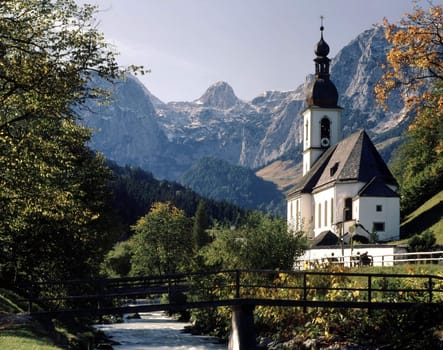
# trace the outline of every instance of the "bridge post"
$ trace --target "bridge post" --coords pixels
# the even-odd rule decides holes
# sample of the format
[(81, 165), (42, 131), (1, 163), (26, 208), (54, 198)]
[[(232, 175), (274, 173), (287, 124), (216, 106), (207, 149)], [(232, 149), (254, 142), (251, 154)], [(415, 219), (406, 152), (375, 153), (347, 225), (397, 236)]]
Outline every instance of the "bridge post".
[(228, 347), (228, 350), (256, 350), (256, 338), (254, 325), (253, 312), (255, 306), (253, 305), (240, 304), (232, 306), (231, 330)]

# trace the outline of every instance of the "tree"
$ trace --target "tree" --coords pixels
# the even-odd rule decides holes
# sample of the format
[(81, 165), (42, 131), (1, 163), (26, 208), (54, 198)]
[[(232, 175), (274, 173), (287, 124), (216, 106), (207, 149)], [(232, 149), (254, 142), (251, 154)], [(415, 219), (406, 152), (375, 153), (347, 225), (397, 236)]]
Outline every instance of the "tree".
[(443, 161), (441, 155), (443, 151), (443, 133), (441, 127), (443, 120), (443, 14), (442, 6), (432, 5), (428, 11), (416, 7), (414, 13), (405, 15), (399, 26), (392, 24), (385, 20), (385, 36), (392, 46), (387, 56), (388, 64), (384, 75), (376, 87), (377, 99), (383, 103), (393, 91), (404, 88), (403, 97), (406, 107), (415, 117), (405, 136), (405, 141), (399, 148), (392, 164), (393, 171), (400, 184), (401, 200), (401, 209), (403, 214), (407, 214), (434, 194), (443, 189)]
[(170, 203), (164, 203), (158, 202), (153, 204), (149, 212), (137, 221), (136, 225), (133, 226), (134, 235), (131, 239), (131, 243), (133, 248), (131, 262), (131, 275), (137, 275), (162, 274), (170, 274), (185, 271), (191, 261), (193, 244), (191, 234), (191, 220), (185, 215), (184, 211), (177, 208)]
[(407, 214), (422, 204), (432, 196), (443, 190), (443, 131), (441, 127), (443, 120), (443, 109), (439, 104), (443, 89), (443, 83), (437, 82), (428, 94), (426, 104), (424, 108), (420, 109), (414, 122), (410, 127), (404, 141), (397, 151), (392, 164), (392, 170), (400, 184), (401, 203), (401, 207), (403, 214)]
[(131, 255), (132, 247), (130, 241), (122, 241), (116, 243), (112, 249), (107, 253), (101, 266), (101, 270), (104, 275), (113, 278), (126, 277), (129, 275), (131, 268)]
[(106, 79), (112, 80), (122, 74), (115, 60), (115, 55), (108, 47), (102, 35), (96, 29), (93, 17), (95, 8), (88, 5), (79, 8), (73, 0), (57, 0), (51, 1), (31, 0), (25, 1), (3, 0), (0, 7), (0, 163), (2, 170), (0, 177), (0, 242), (1, 246), (0, 263), (0, 279), (12, 283), (25, 279), (70, 278), (94, 275), (98, 268), (98, 263), (114, 238), (112, 213), (110, 209), (110, 193), (107, 184), (111, 174), (104, 165), (104, 159), (90, 151), (84, 144), (90, 139), (90, 132), (75, 123), (81, 104), (88, 98), (107, 97), (105, 93), (89, 84), (93, 75), (97, 74)]
[(214, 229), (215, 240), (202, 251), (208, 265), (224, 269), (292, 269), (295, 258), (301, 254), (305, 248), (305, 241), (301, 232), (294, 232), (288, 229), (285, 219), (273, 218), (269, 215), (256, 212), (251, 212), (241, 224), (238, 228), (218, 227)]
[[(388, 98), (389, 94), (400, 87), (406, 88), (408, 93), (403, 94), (404, 101), (409, 108), (421, 106), (423, 102), (427, 102), (427, 93), (420, 90), (426, 82), (443, 81), (443, 10), (441, 5), (433, 5), (426, 11), (416, 6), (413, 14), (405, 14), (399, 25), (392, 24), (384, 19), (385, 37), (392, 46), (387, 56), (387, 65), (386, 70), (381, 80), (376, 86), (375, 92), (379, 101), (383, 102)], [(440, 96), (439, 103), (441, 107), (443, 103), (443, 97)]]
[(429, 230), (425, 230), (422, 234), (412, 236), (408, 241), (408, 251), (411, 252), (419, 252), (430, 251), (434, 247), (436, 242), (436, 238), (434, 234)]
[(192, 232), (193, 236), (194, 246), (197, 251), (199, 250), (210, 242), (210, 238), (206, 230), (209, 228), (209, 221), (206, 212), (205, 202), (202, 200), (200, 200), (197, 207), (194, 219), (193, 227)]

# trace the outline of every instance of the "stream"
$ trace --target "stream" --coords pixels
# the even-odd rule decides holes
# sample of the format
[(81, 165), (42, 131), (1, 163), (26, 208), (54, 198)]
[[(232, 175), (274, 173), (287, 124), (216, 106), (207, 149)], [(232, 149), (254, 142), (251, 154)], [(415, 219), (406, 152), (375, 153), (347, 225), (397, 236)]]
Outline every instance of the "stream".
[(216, 350), (227, 349), (227, 344), (221, 344), (214, 338), (206, 336), (198, 336), (183, 332), (185, 326), (190, 324), (178, 321), (165, 315), (163, 312), (153, 312), (149, 313), (140, 313), (141, 319), (127, 319), (122, 323), (96, 325), (95, 327), (103, 331), (111, 340), (121, 344), (112, 346), (116, 350), (145, 350), (149, 349), (166, 350), (188, 349), (197, 350)]

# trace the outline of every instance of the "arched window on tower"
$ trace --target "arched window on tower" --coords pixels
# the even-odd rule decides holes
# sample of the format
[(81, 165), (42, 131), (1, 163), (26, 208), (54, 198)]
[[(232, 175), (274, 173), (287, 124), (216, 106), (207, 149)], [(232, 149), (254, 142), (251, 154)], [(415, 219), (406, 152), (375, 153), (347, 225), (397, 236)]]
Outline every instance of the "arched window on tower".
[(320, 134), (321, 146), (324, 147), (329, 147), (330, 145), (330, 119), (325, 116), (321, 119), (320, 126)]
[(343, 211), (344, 211), (343, 216), (344, 221), (348, 221), (352, 220), (352, 210), (353, 210), (352, 206), (353, 202), (352, 198), (345, 198), (344, 206)]

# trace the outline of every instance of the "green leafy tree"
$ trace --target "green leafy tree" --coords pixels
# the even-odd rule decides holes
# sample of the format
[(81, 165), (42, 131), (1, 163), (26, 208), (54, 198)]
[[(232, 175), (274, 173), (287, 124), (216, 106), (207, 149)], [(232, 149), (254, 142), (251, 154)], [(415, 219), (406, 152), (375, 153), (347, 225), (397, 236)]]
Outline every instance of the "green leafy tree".
[(197, 251), (199, 250), (210, 242), (210, 238), (206, 230), (209, 228), (209, 219), (206, 213), (206, 208), (204, 200), (200, 200), (198, 204), (194, 219), (192, 233), (193, 234), (194, 246)]
[(434, 234), (434, 233), (429, 230), (426, 230), (426, 231), (419, 235), (415, 235), (411, 237), (408, 241), (408, 251), (413, 252), (417, 252), (430, 251), (435, 246), (436, 242), (436, 238)]
[(169, 274), (181, 272), (187, 269), (192, 258), (192, 252), (193, 244), (191, 234), (191, 219), (187, 217), (183, 210), (178, 209), (170, 203), (162, 203), (158, 202), (153, 204), (149, 212), (137, 221), (133, 228), (135, 234), (131, 238), (131, 243), (133, 248), (131, 262), (132, 267), (131, 271), (131, 275)]
[(216, 227), (214, 230), (215, 240), (203, 250), (207, 265), (225, 269), (292, 269), (295, 257), (300, 256), (305, 248), (305, 240), (302, 233), (289, 230), (285, 220), (280, 218), (274, 218), (267, 214), (263, 214), (259, 212), (251, 212), (241, 224), (237, 228), (223, 227)]
[(101, 266), (101, 270), (104, 275), (114, 278), (115, 277), (126, 277), (129, 275), (131, 268), (131, 261), (132, 247), (130, 241), (123, 241), (115, 244), (113, 248), (107, 253)]
[(114, 238), (113, 227), (117, 227), (113, 221), (110, 205), (110, 194), (107, 184), (110, 176), (103, 159), (90, 151), (85, 145), (91, 134), (76, 123), (77, 115), (74, 110), (81, 112), (80, 106), (87, 98), (106, 96), (105, 92), (88, 84), (96, 73), (109, 81), (121, 75), (113, 52), (108, 47), (101, 33), (97, 31), (93, 16), (95, 8), (88, 5), (80, 7), (72, 0), (58, 0), (50, 1), (32, 0), (24, 1), (6, 0), (1, 2), (0, 11), (0, 165), (2, 169), (0, 176), (0, 279), (9, 283), (27, 279), (70, 278), (94, 275), (97, 271), (98, 263)]
[(403, 215), (409, 213), (427, 200), (431, 196), (437, 193), (443, 189), (443, 131), (441, 127), (443, 120), (443, 103), (439, 103), (443, 95), (443, 83), (439, 82), (433, 85), (432, 91), (428, 93), (427, 100), (423, 108), (419, 110), (414, 123), (410, 126), (404, 142), (397, 151), (392, 164), (393, 172), (397, 178), (401, 186), (401, 207)]

